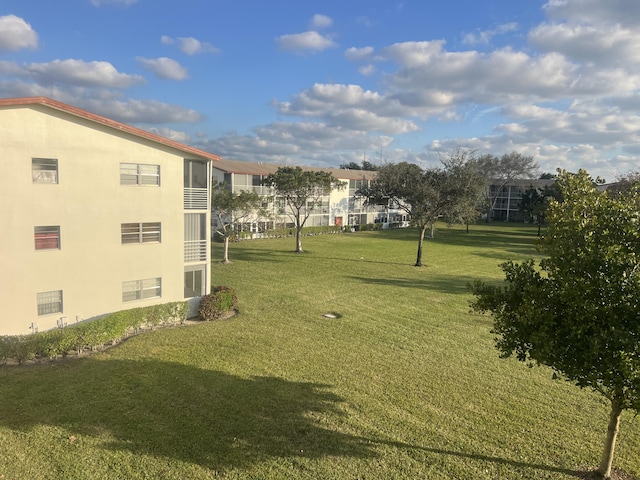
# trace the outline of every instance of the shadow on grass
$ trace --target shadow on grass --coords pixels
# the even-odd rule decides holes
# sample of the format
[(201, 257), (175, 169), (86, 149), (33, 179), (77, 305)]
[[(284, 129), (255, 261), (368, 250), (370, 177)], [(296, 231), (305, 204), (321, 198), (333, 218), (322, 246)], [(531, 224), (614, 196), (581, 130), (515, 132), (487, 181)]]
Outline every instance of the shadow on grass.
[(414, 278), (405, 279), (397, 278), (378, 278), (356, 277), (350, 277), (352, 280), (371, 285), (375, 285), (410, 288), (433, 290), (448, 294), (469, 294), (470, 291), (468, 286), (474, 279), (470, 277), (458, 276), (439, 276), (430, 278), (418, 280)]
[(113, 440), (102, 447), (110, 450), (177, 459), (217, 471), (233, 468), (242, 468), (270, 457), (305, 457), (344, 456), (360, 458), (373, 457), (373, 449), (357, 437), (332, 431), (321, 426), (321, 417), (340, 415), (339, 405), (343, 399), (329, 391), (329, 386), (314, 383), (292, 382), (273, 377), (257, 377), (243, 378), (216, 371), (205, 370), (180, 364), (160, 361), (96, 360), (89, 359), (59, 365), (23, 367), (0, 374), (0, 425), (19, 431), (26, 431), (38, 425), (49, 425), (63, 428), (82, 441), (82, 437), (108, 434)]
[(418, 450), (437, 455), (453, 456), (465, 459), (511, 466), (519, 470), (539, 470), (554, 473), (558, 473), (583, 479), (588, 479), (592, 478), (592, 471), (577, 470), (564, 468), (551, 465), (529, 463), (510, 459), (480, 454), (462, 452), (437, 448), (413, 445), (394, 441), (374, 440), (370, 439), (368, 440), (362, 439), (368, 442), (382, 444), (397, 448), (409, 450)]

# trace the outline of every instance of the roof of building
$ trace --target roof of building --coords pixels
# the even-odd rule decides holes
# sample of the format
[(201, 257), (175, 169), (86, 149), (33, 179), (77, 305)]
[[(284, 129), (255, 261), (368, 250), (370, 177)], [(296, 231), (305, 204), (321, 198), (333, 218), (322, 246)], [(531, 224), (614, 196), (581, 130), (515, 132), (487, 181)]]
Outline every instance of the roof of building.
[[(291, 165), (283, 165), (267, 163), (228, 160), (222, 159), (214, 165), (215, 168), (227, 173), (258, 175), (265, 176), (276, 172), (278, 168), (287, 166), (294, 167)], [(376, 177), (377, 172), (373, 171), (330, 168), (322, 168), (316, 167), (300, 166), (301, 169), (311, 171), (324, 171), (329, 172), (336, 178), (342, 180), (358, 180), (365, 179), (370, 180)]]
[(74, 116), (145, 139), (193, 155), (211, 160), (220, 161), (221, 157), (205, 151), (180, 143), (135, 127), (119, 122), (46, 97), (40, 96), (36, 97), (8, 98), (0, 99), (0, 107), (21, 107), (33, 105), (39, 105), (61, 111)]

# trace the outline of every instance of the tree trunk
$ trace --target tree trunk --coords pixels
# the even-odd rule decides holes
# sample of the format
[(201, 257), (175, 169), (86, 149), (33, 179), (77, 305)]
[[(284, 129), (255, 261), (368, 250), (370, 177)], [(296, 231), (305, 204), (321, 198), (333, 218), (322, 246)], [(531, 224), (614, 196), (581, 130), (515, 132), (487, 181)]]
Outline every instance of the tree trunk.
[(224, 238), (223, 258), (222, 263), (230, 263), (228, 258), (229, 242), (229, 237), (227, 234)]
[(426, 231), (427, 225), (424, 225), (420, 227), (420, 231), (417, 256), (415, 266), (422, 266), (422, 254), (423, 250), (424, 236)]
[(300, 214), (299, 209), (296, 215), (296, 248), (295, 253), (303, 253), (301, 242), (301, 231), (302, 227), (300, 219)]
[(298, 253), (303, 253), (301, 242), (301, 227), (296, 227), (296, 248), (295, 252)]
[(610, 479), (616, 440), (619, 429), (619, 425), (622, 409), (615, 397), (611, 402), (611, 410), (610, 412), (608, 429), (605, 443), (600, 465), (597, 471), (604, 479)]

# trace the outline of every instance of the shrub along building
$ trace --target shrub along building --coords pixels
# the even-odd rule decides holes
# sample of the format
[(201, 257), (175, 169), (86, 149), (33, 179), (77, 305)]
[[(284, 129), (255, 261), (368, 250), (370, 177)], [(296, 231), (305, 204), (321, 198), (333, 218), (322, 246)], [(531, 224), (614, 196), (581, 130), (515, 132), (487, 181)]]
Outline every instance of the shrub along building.
[[(406, 222), (407, 218), (396, 210), (377, 206), (365, 207), (362, 199), (355, 196), (356, 190), (375, 178), (376, 172), (372, 171), (307, 167), (301, 166), (303, 170), (327, 171), (339, 180), (348, 184), (348, 188), (341, 190), (334, 190), (328, 195), (322, 198), (322, 203), (311, 212), (304, 227), (325, 226), (337, 226), (352, 227), (365, 224), (382, 224)], [(263, 185), (263, 181), (268, 175), (277, 171), (280, 165), (238, 161), (222, 160), (213, 164), (213, 184), (224, 184), (234, 192), (246, 191), (255, 192), (264, 197), (264, 206), (270, 215), (256, 219), (242, 226), (242, 230), (259, 236), (269, 229), (294, 226), (282, 199), (276, 196), (271, 188)], [(217, 215), (212, 215), (214, 229), (218, 227)]]
[(210, 223), (211, 167), (220, 157), (44, 97), (0, 99), (0, 142), (3, 147), (3, 173), (0, 177), (0, 191), (3, 197), (0, 206), (0, 302), (5, 306), (0, 322), (0, 335), (22, 334), (59, 327), (119, 310), (189, 299), (191, 312), (195, 312), (199, 298), (210, 290)]

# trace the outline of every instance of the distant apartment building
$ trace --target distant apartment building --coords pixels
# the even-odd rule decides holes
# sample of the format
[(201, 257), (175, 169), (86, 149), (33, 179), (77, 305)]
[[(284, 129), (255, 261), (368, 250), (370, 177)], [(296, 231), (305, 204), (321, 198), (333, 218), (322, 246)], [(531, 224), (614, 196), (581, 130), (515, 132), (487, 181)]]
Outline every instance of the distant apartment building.
[[(327, 171), (346, 185), (342, 190), (335, 190), (321, 199), (321, 204), (312, 210), (304, 227), (335, 225), (349, 227), (370, 223), (382, 223), (406, 221), (406, 216), (396, 210), (378, 206), (365, 206), (363, 199), (355, 196), (357, 189), (365, 186), (375, 178), (377, 172), (369, 171), (310, 167), (300, 166), (305, 170)], [(289, 216), (284, 201), (276, 196), (272, 188), (262, 184), (268, 175), (276, 172), (281, 165), (239, 161), (222, 160), (213, 164), (213, 185), (224, 184), (234, 192), (247, 191), (255, 192), (264, 197), (269, 215), (255, 220), (243, 226), (244, 230), (259, 234), (269, 229), (292, 226), (292, 220)], [(217, 215), (213, 214), (212, 219), (214, 229), (218, 227)], [(215, 213), (215, 205), (211, 206)]]
[(496, 180), (489, 186), (488, 197), (494, 201), (490, 216), (490, 220), (520, 222), (524, 221), (523, 213), (520, 208), (520, 201), (524, 193), (531, 188), (538, 189), (543, 189), (554, 184), (555, 179), (514, 179), (503, 185), (502, 182)]
[(193, 314), (200, 296), (210, 291), (210, 197), (212, 164), (221, 159), (217, 156), (44, 97), (0, 99), (0, 143), (3, 148), (3, 172), (0, 177), (0, 299), (4, 312), (0, 319), (0, 335), (23, 334), (60, 327), (120, 310), (174, 301), (189, 300)]

